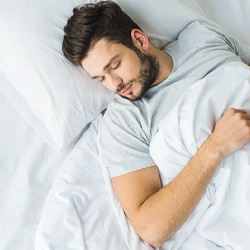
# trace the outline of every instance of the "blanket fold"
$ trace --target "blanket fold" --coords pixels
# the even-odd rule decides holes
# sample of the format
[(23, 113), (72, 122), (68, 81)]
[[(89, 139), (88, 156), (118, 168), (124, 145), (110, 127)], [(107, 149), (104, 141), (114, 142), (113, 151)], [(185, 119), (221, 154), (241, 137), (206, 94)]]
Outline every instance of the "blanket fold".
[[(166, 117), (160, 122), (158, 131), (151, 142), (150, 147), (150, 152), (155, 162), (159, 169), (163, 185), (167, 185), (180, 172), (197, 150), (211, 134), (217, 121), (223, 114), (228, 109), (232, 107), (236, 108), (245, 109), (249, 114), (250, 110), (250, 68), (245, 64), (238, 62), (234, 62), (217, 69), (199, 81), (190, 85), (183, 95)], [(250, 248), (250, 240), (248, 236), (250, 230), (250, 187), (248, 179), (250, 176), (250, 144), (248, 143), (241, 149), (225, 157), (220, 164), (206, 191), (198, 205), (188, 220), (176, 234), (164, 245), (163, 249), (185, 249), (232, 249), (237, 250)], [(202, 242), (202, 246), (197, 248), (197, 242)]]

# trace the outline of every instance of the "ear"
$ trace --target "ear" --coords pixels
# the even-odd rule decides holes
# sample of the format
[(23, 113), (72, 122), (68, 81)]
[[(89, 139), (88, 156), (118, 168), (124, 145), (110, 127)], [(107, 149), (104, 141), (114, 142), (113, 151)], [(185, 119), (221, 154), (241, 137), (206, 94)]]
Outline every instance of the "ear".
[(149, 40), (146, 34), (140, 30), (138, 29), (133, 29), (131, 32), (131, 37), (134, 43), (134, 45), (140, 49), (144, 50), (148, 50), (149, 46)]

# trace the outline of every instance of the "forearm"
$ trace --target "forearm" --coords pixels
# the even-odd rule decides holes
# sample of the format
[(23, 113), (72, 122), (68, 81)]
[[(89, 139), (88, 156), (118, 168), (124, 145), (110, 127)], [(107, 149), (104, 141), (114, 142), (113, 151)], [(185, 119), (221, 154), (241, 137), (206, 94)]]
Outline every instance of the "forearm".
[(154, 246), (161, 246), (187, 219), (198, 203), (205, 191), (209, 182), (214, 174), (218, 165), (223, 157), (239, 149), (249, 141), (250, 137), (250, 116), (243, 110), (229, 109), (218, 121), (212, 134), (183, 169), (168, 185), (161, 187), (161, 184), (157, 167), (153, 166), (112, 178), (112, 185), (116, 195), (132, 224), (142, 239)]
[(215, 145), (208, 140), (197, 152), (195, 156), (191, 159), (187, 165), (179, 175), (167, 185), (151, 196), (139, 207), (135, 219), (135, 227), (141, 237), (154, 246), (160, 246), (176, 231), (182, 226), (196, 206), (204, 193), (222, 157), (218, 150), (214, 147)]
[[(239, 149), (249, 141), (250, 137), (250, 116), (243, 110), (229, 109), (218, 121), (212, 134), (208, 139), (201, 147), (183, 170), (172, 182), (153, 194), (142, 204), (138, 210), (138, 218), (140, 218), (138, 233), (141, 231), (141, 237), (155, 246), (159, 246), (179, 228), (187, 219), (190, 214), (198, 203), (202, 195), (205, 191), (209, 182), (214, 174), (218, 165), (223, 157)], [(152, 235), (153, 240), (149, 239)]]

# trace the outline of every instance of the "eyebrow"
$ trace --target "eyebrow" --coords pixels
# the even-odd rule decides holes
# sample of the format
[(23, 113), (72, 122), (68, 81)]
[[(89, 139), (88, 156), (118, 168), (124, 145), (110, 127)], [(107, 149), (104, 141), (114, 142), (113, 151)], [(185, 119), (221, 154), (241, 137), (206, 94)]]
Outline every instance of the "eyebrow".
[[(112, 57), (107, 64), (103, 67), (103, 71), (106, 71), (110, 66), (113, 62), (114, 61), (120, 56), (118, 55), (116, 55)], [(93, 79), (99, 78), (101, 76), (92, 76), (94, 77), (90, 77)]]

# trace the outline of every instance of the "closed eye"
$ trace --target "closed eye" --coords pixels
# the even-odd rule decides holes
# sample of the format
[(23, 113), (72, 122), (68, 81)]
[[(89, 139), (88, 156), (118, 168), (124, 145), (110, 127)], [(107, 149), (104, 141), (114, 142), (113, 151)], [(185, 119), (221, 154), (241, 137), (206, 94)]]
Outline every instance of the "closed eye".
[[(114, 62), (110, 65), (110, 64), (104, 67), (105, 69), (106, 67), (105, 71), (108, 71), (116, 69), (121, 65), (121, 61), (119, 60), (118, 60)], [(104, 76), (94, 76), (90, 78), (95, 79), (96, 79), (101, 82), (102, 82), (106, 79), (105, 78)]]
[(113, 63), (112, 65), (112, 69), (115, 69), (119, 67), (121, 62), (120, 60), (118, 61)]
[(95, 79), (101, 82), (105, 81), (104, 80), (104, 76), (95, 76), (97, 77), (92, 77), (92, 79)]
[(97, 79), (100, 81), (101, 82), (105, 81), (104, 80), (104, 76)]

